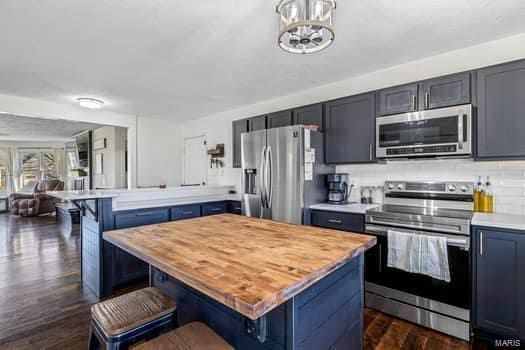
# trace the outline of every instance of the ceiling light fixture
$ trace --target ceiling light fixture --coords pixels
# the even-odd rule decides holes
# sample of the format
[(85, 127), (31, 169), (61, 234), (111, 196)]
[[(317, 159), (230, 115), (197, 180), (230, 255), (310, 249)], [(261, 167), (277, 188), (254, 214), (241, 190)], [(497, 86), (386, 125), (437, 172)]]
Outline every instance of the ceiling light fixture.
[(77, 98), (77, 100), (80, 106), (91, 109), (100, 109), (104, 104), (105, 103), (101, 100), (95, 99), (94, 98), (80, 97), (81, 98)]
[(280, 17), (281, 26), (278, 41), (279, 46), (287, 52), (304, 54), (317, 52), (322, 50), (331, 45), (335, 38), (335, 33), (332, 24), (333, 11), (336, 7), (336, 0), (280, 0), (276, 10)]

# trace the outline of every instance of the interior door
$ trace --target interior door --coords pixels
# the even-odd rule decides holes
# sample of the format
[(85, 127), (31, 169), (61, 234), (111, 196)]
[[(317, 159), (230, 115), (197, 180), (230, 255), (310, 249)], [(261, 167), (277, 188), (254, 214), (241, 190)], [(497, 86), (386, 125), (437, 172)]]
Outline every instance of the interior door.
[(266, 130), (253, 131), (255, 132), (243, 133), (241, 136), (241, 152), (242, 174), (242, 214), (251, 217), (261, 217), (262, 202), (261, 198), (265, 195), (263, 182), (264, 160), (263, 158), (266, 147)]
[(269, 183), (270, 193), (270, 209), (271, 219), (279, 221), (297, 224), (302, 224), (302, 216), (304, 177), (304, 154), (302, 146), (304, 142), (304, 129), (299, 126), (293, 126), (268, 130), (268, 135), (269, 173), (271, 174)]
[(206, 185), (207, 171), (207, 154), (205, 136), (197, 136), (199, 137), (186, 138), (184, 141), (184, 185)]

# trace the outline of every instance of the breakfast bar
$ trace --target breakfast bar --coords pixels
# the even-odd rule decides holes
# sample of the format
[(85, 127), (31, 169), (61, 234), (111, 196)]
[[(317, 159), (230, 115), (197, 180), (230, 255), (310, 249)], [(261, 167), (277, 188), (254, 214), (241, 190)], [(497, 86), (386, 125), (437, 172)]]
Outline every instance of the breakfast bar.
[(144, 261), (150, 265), (150, 283), (178, 301), (177, 322), (181, 325), (194, 321), (204, 322), (237, 349), (360, 349), (362, 344), (363, 304), (363, 253), (376, 244), (376, 237), (326, 229), (295, 225), (229, 214), (211, 216), (106, 232), (103, 236), (105, 240)]

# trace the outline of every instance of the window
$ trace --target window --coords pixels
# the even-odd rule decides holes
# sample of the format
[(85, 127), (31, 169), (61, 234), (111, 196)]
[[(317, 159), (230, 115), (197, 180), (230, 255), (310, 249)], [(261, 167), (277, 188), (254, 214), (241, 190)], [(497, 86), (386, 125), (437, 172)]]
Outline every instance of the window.
[(55, 156), (53, 151), (20, 151), (21, 169), (20, 181), (21, 191), (31, 191), (36, 183), (41, 180), (56, 179), (57, 175)]

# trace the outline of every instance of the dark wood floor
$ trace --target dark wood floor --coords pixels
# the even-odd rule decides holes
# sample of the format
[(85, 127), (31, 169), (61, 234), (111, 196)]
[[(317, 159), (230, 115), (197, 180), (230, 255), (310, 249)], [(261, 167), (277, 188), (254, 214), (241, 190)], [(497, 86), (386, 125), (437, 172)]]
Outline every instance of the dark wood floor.
[[(52, 216), (46, 216), (34, 218), (22, 218), (0, 213), (0, 349), (82, 349), (86, 347), (89, 327), (89, 306), (97, 300), (92, 293), (81, 288), (80, 279), (80, 246), (79, 235), (62, 232)], [(379, 349), (393, 350), (398, 349), (469, 349), (468, 344), (452, 338), (388, 316), (372, 310), (366, 310), (364, 342), (366, 350)]]

